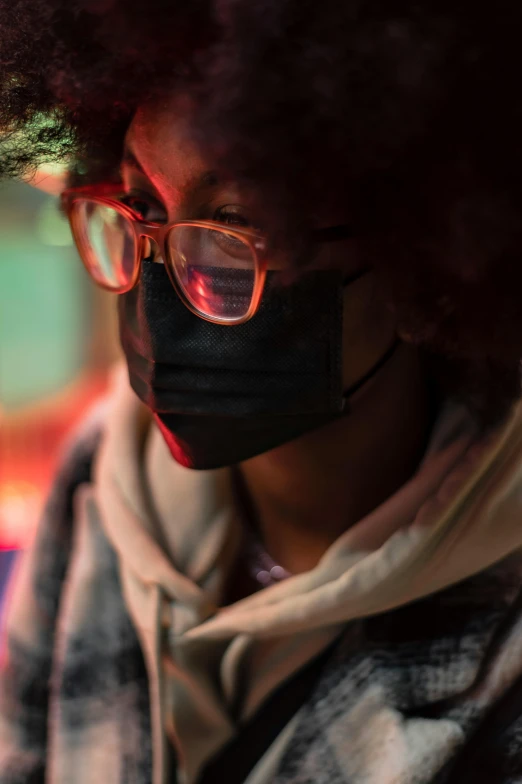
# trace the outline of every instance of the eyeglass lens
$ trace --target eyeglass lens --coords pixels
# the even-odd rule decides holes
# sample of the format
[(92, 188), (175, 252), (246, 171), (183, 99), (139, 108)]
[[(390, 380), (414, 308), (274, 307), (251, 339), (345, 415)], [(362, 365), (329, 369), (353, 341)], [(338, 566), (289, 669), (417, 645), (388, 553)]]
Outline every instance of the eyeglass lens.
[[(189, 303), (200, 313), (208, 317), (231, 322), (244, 318), (250, 307), (255, 289), (256, 265), (254, 254), (248, 242), (222, 228), (206, 228), (195, 226), (179, 225), (172, 228), (167, 236), (168, 256), (165, 260)], [(125, 290), (133, 284), (137, 259), (135, 234), (130, 220), (115, 208), (86, 199), (79, 199), (74, 204), (74, 232), (80, 253), (91, 275), (96, 282), (116, 292)]]
[(220, 319), (233, 321), (244, 317), (248, 311), (254, 294), (256, 267), (254, 255), (247, 242), (223, 230), (181, 225), (173, 228), (168, 235), (168, 242), (172, 267), (177, 280), (191, 304), (201, 313)]
[(136, 255), (136, 241), (132, 225), (124, 215), (111, 207), (87, 200), (79, 200), (73, 205), (76, 212), (75, 221), (77, 242), (82, 256), (90, 273), (96, 282), (115, 291), (120, 291), (132, 285), (135, 275)]

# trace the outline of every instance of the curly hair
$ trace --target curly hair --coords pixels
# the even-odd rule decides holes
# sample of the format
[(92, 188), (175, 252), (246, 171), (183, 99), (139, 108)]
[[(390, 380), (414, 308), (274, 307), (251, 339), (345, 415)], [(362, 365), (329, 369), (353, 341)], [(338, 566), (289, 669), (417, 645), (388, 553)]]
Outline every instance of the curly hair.
[(343, 207), (354, 229), (358, 253), (379, 272), (389, 303), (397, 315), (400, 333), (419, 345), (446, 394), (465, 400), (485, 427), (498, 421), (520, 395), (520, 359), (522, 343), (521, 265), (522, 241), (522, 110), (519, 81), (522, 64), (522, 5), (502, 0), (493, 7), (468, 0), (243, 0), (150, 0), (145, 4), (130, 0), (11, 0), (0, 7), (0, 176), (27, 176), (42, 161), (67, 159), (73, 181), (116, 177), (125, 130), (140, 103), (162, 93), (182, 90), (192, 95), (192, 131), (207, 154), (222, 171), (253, 184), (272, 233), (294, 250), (295, 263), (304, 265), (304, 242), (318, 202)]

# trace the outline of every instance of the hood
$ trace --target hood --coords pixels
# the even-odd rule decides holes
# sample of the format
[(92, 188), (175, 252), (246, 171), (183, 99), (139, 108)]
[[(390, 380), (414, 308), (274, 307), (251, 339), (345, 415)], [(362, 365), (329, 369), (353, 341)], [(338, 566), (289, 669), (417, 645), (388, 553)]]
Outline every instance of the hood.
[(437, 591), (488, 567), (522, 545), (521, 507), (522, 475), (522, 413), (519, 405), (501, 428), (479, 440), (470, 416), (463, 407), (448, 404), (439, 417), (425, 455), (415, 475), (391, 497), (335, 541), (312, 571), (291, 577), (227, 607), (219, 607), (224, 584), (241, 542), (229, 469), (194, 472), (175, 463), (147, 411), (130, 390), (124, 367), (116, 370), (106, 430), (96, 467), (95, 488), (100, 520), (119, 557), (124, 596), (144, 649), (150, 677), (154, 748), (154, 784), (163, 784), (167, 776), (167, 742), (176, 746), (181, 781), (192, 784), (202, 766), (233, 734), (238, 722), (247, 719), (276, 686), (333, 640), (350, 620), (389, 610)]

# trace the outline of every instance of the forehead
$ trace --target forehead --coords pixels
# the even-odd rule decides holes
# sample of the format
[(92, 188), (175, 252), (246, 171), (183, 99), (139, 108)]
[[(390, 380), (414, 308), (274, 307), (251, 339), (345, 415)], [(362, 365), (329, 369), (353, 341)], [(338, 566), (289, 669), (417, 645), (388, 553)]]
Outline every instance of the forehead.
[(169, 99), (158, 100), (140, 107), (136, 113), (126, 134), (125, 147), (139, 163), (144, 172), (159, 192), (169, 200), (178, 197), (207, 171), (209, 167), (191, 132), (190, 115), (188, 101), (180, 95)]

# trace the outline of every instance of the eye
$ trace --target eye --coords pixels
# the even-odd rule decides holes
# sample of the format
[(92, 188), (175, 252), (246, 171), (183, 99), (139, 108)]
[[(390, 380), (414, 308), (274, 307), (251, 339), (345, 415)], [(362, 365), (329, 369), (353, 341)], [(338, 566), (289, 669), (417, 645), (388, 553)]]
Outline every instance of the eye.
[(140, 191), (133, 190), (124, 195), (121, 199), (122, 203), (131, 208), (136, 213), (137, 217), (144, 221), (161, 223), (166, 221), (167, 217), (164, 207), (151, 196)]
[(224, 205), (215, 210), (213, 217), (213, 220), (221, 223), (225, 223), (231, 226), (231, 228), (252, 228), (252, 225), (243, 208), (238, 205)]

